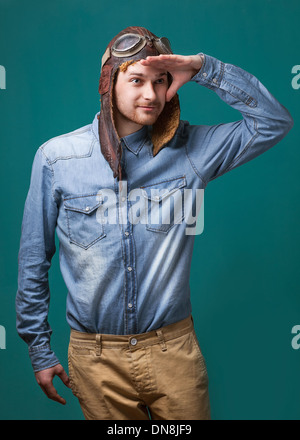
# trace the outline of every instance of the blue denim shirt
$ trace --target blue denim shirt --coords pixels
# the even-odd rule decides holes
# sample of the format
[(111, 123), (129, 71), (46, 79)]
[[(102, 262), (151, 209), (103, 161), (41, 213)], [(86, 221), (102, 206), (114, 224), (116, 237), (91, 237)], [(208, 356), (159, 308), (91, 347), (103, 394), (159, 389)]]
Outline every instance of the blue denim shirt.
[[(67, 321), (72, 329), (85, 332), (119, 334), (143, 333), (176, 322), (187, 317), (191, 312), (189, 277), (195, 235), (186, 233), (185, 210), (176, 201), (187, 189), (192, 190), (194, 204), (196, 190), (204, 190), (208, 182), (249, 161), (278, 143), (292, 127), (293, 121), (289, 113), (266, 89), (255, 77), (238, 67), (205, 55), (201, 70), (191, 79), (198, 84), (211, 89), (226, 103), (241, 112), (242, 118), (236, 122), (214, 125), (192, 125), (182, 120), (174, 138), (153, 158), (149, 128), (145, 126), (140, 130), (122, 139), (122, 161), (126, 176), (121, 190), (100, 150), (97, 114), (93, 123), (70, 133), (51, 139), (39, 148), (34, 159), (30, 186), (25, 205), (19, 255), (19, 282), (16, 300), (17, 318), (17, 329), (21, 337), (27, 342), (34, 371), (50, 367), (59, 362), (50, 346), (51, 329), (47, 318), (50, 295), (48, 273), (55, 250), (55, 230), (59, 241), (59, 255), (61, 272), (67, 288)], [(135, 189), (141, 189), (146, 209), (153, 208), (154, 216), (161, 211), (162, 199), (172, 199), (170, 221), (164, 222), (146, 215), (144, 221), (132, 222), (132, 209), (138, 199), (133, 198)], [(109, 210), (106, 200), (116, 204), (117, 223), (107, 221), (106, 214)]]

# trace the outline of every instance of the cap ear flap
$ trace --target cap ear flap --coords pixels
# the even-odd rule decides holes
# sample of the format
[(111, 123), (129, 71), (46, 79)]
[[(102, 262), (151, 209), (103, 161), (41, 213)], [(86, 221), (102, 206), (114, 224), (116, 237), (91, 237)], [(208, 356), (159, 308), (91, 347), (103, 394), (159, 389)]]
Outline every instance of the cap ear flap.
[(180, 119), (180, 106), (178, 94), (176, 94), (170, 101), (165, 103), (165, 106), (162, 112), (159, 116), (157, 120), (153, 125), (152, 134), (153, 152), (153, 156), (155, 156), (173, 137), (179, 125)]
[(114, 123), (113, 110), (113, 88), (116, 74), (118, 69), (113, 70), (109, 75), (109, 85), (106, 91), (101, 98), (101, 109), (99, 117), (99, 136), (101, 151), (105, 159), (106, 159), (114, 173), (114, 177), (121, 179), (121, 163), (122, 149), (117, 131)]
[(110, 86), (111, 74), (113, 67), (112, 65), (104, 65), (104, 66), (102, 69), (100, 78), (99, 83), (99, 94), (102, 95), (108, 92)]

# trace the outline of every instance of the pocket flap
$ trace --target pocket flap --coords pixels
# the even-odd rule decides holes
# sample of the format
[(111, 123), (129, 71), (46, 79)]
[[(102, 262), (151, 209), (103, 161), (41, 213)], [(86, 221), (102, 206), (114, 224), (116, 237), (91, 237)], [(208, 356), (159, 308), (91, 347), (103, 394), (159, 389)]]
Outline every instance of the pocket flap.
[(143, 186), (141, 187), (143, 196), (149, 200), (159, 202), (173, 193), (179, 189), (186, 186), (186, 179), (184, 175), (180, 177), (173, 178), (166, 180), (149, 185)]
[(99, 193), (99, 192), (95, 194), (79, 196), (71, 197), (64, 199), (64, 205), (65, 209), (80, 212), (86, 214), (90, 214), (96, 210), (102, 203), (103, 201), (101, 193)]

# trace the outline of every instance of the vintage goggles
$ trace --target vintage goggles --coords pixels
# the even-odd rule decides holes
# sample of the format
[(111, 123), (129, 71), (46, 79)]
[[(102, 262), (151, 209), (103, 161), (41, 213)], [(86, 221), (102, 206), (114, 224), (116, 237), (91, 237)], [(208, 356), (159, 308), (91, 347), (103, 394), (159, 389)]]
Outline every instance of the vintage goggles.
[(108, 47), (102, 58), (102, 67), (112, 54), (114, 57), (127, 57), (132, 56), (136, 54), (140, 51), (148, 44), (154, 46), (160, 54), (172, 54), (172, 52), (169, 40), (165, 37), (159, 38), (155, 38), (132, 33), (127, 33), (129, 34), (122, 35), (115, 41), (110, 50)]

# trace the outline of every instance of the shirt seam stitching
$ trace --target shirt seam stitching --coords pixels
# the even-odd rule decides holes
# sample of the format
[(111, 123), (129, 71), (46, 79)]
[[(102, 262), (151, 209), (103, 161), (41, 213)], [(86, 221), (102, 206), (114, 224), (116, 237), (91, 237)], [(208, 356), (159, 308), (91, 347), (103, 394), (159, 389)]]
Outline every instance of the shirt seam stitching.
[(194, 163), (189, 155), (187, 148), (187, 144), (185, 144), (185, 147), (186, 155), (191, 166), (193, 170), (197, 176), (202, 182), (206, 187), (207, 183), (206, 181), (199, 172), (196, 167)]
[(40, 346), (30, 347), (29, 349), (29, 353), (33, 354), (34, 353), (41, 352), (39, 351), (51, 350), (50, 344), (46, 343), (47, 344), (38, 345)]
[(45, 153), (43, 147), (40, 147), (40, 149), (46, 161), (51, 173), (52, 178), (51, 187), (51, 193), (53, 200), (57, 206), (59, 203), (54, 194), (54, 188), (53, 190), (54, 184), (54, 171), (51, 163)]
[(256, 133), (254, 134), (241, 152), (238, 156), (233, 159), (227, 167), (222, 173), (218, 174), (209, 180), (210, 181), (214, 180), (215, 178), (219, 177), (228, 172), (231, 170), (238, 160), (242, 158), (242, 157), (252, 144), (253, 142), (260, 133), (258, 132), (257, 127), (257, 122), (255, 118), (253, 118), (254, 120), (254, 124)]

